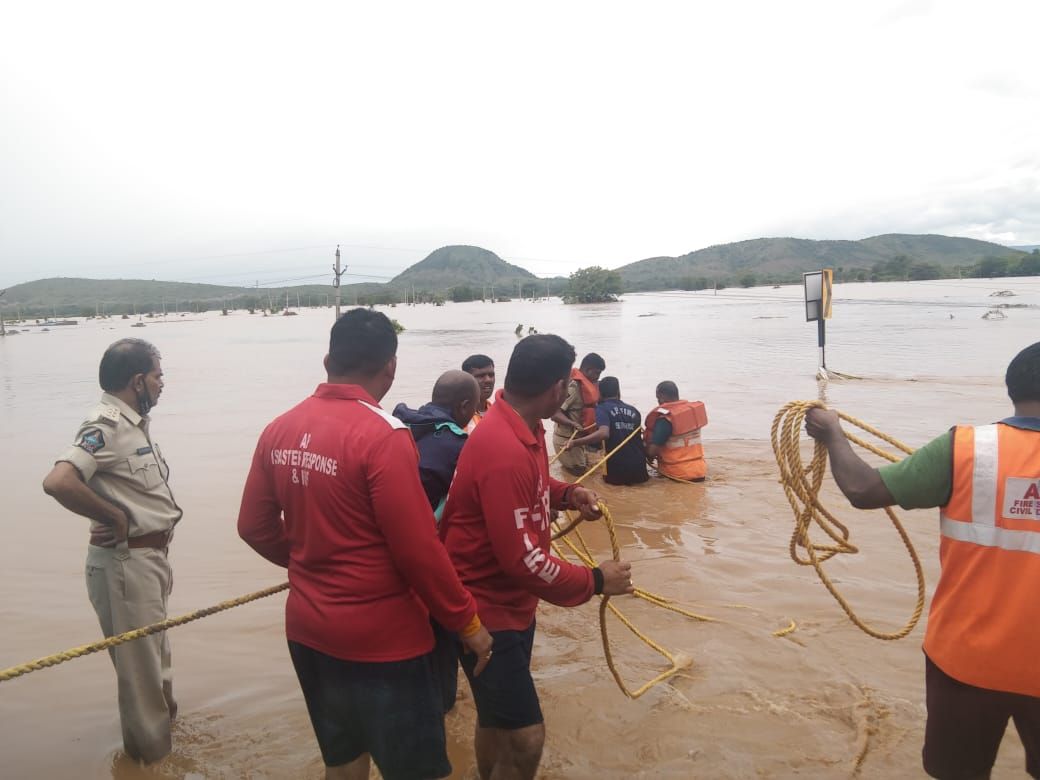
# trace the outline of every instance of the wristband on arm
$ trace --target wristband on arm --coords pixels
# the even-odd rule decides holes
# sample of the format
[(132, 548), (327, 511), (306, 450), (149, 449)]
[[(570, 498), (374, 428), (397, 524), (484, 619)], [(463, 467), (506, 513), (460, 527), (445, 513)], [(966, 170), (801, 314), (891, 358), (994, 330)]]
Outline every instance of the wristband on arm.
[(481, 629), (482, 625), (478, 615), (475, 613), (473, 617), (467, 625), (461, 630), (460, 635), (464, 638), (468, 638), (476, 634)]
[(594, 595), (600, 595), (603, 593), (604, 585), (604, 576), (602, 570), (598, 567), (592, 568), (592, 573), (594, 581)]

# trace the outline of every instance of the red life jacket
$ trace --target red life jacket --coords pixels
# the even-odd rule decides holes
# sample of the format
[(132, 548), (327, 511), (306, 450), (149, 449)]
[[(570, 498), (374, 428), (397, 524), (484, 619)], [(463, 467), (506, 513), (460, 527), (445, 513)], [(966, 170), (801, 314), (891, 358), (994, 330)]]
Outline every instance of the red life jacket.
[(644, 434), (646, 444), (651, 444), (653, 432), (657, 420), (663, 417), (671, 422), (672, 434), (662, 448), (658, 456), (658, 466), (661, 473), (684, 480), (692, 480), (705, 478), (707, 470), (699, 430), (707, 424), (706, 410), (703, 403), (680, 400), (662, 404), (650, 412), (647, 417)]

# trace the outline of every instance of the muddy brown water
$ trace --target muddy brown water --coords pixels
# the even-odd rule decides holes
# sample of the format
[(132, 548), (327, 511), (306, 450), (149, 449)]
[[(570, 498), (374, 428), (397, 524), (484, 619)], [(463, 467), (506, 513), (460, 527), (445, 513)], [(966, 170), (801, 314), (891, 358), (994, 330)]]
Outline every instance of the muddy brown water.
[[(642, 778), (851, 777), (862, 753), (861, 777), (919, 777), (924, 718), (922, 622), (908, 638), (890, 643), (872, 639), (854, 627), (809, 569), (794, 565), (786, 551), (793, 523), (768, 442), (771, 417), (788, 400), (817, 397), (815, 326), (804, 322), (800, 287), (629, 296), (614, 306), (562, 306), (558, 301), (385, 308), (408, 328), (400, 340), (398, 380), (383, 404), (424, 402), (435, 377), (475, 351), (494, 357), (502, 383), (517, 324), (563, 335), (583, 353), (602, 353), (626, 400), (648, 412), (658, 380), (674, 379), (684, 396), (706, 401), (710, 421), (704, 436), (712, 479), (699, 487), (658, 480), (629, 489), (592, 482), (613, 509), (625, 558), (633, 562), (636, 582), (718, 622), (699, 623), (630, 598), (616, 601), (641, 630), (692, 662), (683, 673), (632, 702), (620, 694), (603, 661), (596, 607), (540, 608), (534, 667), (549, 730), (540, 778)], [(257, 434), (268, 421), (318, 385), (331, 311), (306, 309), (297, 317), (174, 315), (132, 331), (125, 320), (96, 320), (47, 331), (31, 327), (0, 341), (0, 513), (5, 564), (0, 578), (0, 669), (94, 640), (100, 635), (82, 583), (87, 524), (45, 497), (38, 484), (97, 396), (96, 364), (106, 344), (125, 335), (150, 339), (163, 351), (167, 385), (152, 426), (172, 467), (171, 484), (185, 511), (171, 554), (175, 575), (171, 616), (284, 581), (284, 573), (256, 556), (235, 535), (236, 508)], [(0, 684), (0, 778), (288, 778), (321, 776), (321, 762), (285, 646), (282, 594), (171, 631), (179, 707), (174, 754), (156, 766), (141, 769), (121, 756), (113, 669), (102, 653)], [(1010, 413), (1001, 379), (1009, 358), (1040, 335), (1040, 309), (1009, 309), (1006, 321), (981, 319), (993, 301), (1040, 304), (1040, 280), (839, 285), (828, 333), (827, 366), (863, 378), (828, 382), (826, 401), (917, 447), (955, 422), (989, 422)], [(861, 553), (827, 564), (834, 580), (864, 618), (886, 631), (900, 627), (914, 608), (915, 586), (911, 562), (883, 513), (852, 512), (829, 481), (824, 498), (850, 526)], [(621, 671), (632, 688), (662, 671), (665, 663), (613, 621), (609, 625)], [(459, 707), (446, 719), (455, 778), (474, 778), (471, 738), (475, 712), (463, 681)], [(935, 512), (901, 513), (924, 563), (930, 595), (938, 574)], [(1024, 777), (1022, 747), (1011, 729), (1000, 753), (994, 777)], [(600, 559), (610, 554), (603, 529), (587, 526), (586, 537)], [(798, 629), (782, 639), (771, 634), (794, 620)], [(999, 289), (1013, 289), (1016, 298), (989, 298)]]

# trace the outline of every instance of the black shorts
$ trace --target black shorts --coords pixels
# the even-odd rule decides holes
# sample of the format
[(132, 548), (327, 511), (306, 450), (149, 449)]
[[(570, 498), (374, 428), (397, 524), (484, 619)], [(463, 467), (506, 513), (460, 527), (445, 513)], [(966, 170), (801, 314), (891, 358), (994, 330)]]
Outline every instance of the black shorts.
[(530, 669), (535, 627), (533, 623), (524, 631), (490, 631), (493, 641), (492, 658), (479, 676), (473, 677), (473, 670), (477, 660), (475, 654), (464, 652), (460, 654), (461, 664), (469, 682), (476, 706), (480, 727), (513, 730), (539, 724), (544, 721)]
[(454, 707), (457, 698), (459, 654), (459, 642), (457, 634), (444, 628), (435, 620), (431, 618), (431, 625), (434, 635), (435, 645), (431, 658), (442, 700), (442, 710), (446, 713)]
[(933, 777), (951, 780), (987, 776), (994, 763), (1009, 719), (1013, 720), (1026, 752), (1026, 770), (1033, 778), (1040, 778), (1040, 698), (1019, 694), (984, 689), (962, 683), (947, 675), (926, 656), (926, 687), (927, 717), (923, 761), (925, 771)]
[(325, 765), (341, 766), (368, 752), (386, 780), (413, 780), (447, 777), (452, 771), (448, 760), (441, 698), (430, 654), (403, 661), (389, 662), (355, 662), (335, 658), (290, 640), (289, 649)]

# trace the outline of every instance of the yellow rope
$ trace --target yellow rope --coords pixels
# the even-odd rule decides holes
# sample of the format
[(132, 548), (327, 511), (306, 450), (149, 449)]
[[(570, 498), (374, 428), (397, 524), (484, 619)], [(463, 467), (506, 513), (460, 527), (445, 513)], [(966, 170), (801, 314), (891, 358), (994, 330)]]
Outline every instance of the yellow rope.
[[(632, 700), (638, 698), (651, 688), (673, 676), (690, 664), (689, 657), (672, 653), (639, 630), (610, 600), (610, 596), (601, 595), (599, 611), (600, 632), (606, 663), (619, 689)], [(627, 686), (618, 669), (611, 649), (605, 613), (608, 609), (639, 639), (668, 660), (670, 667), (633, 691)], [(599, 505), (610, 540), (613, 560), (620, 560), (620, 550), (612, 517), (606, 505), (600, 501)], [(589, 569), (597, 566), (579, 532), (574, 531), (580, 542), (580, 548), (567, 538), (561, 540)], [(694, 615), (670, 604), (663, 597), (637, 590), (636, 595), (656, 604), (701, 620), (710, 621), (713, 619)], [(558, 556), (567, 561), (567, 556), (555, 541), (552, 546)], [(570, 528), (574, 528), (578, 523), (572, 523)]]
[(77, 647), (0, 671), (0, 682), (4, 682), (26, 674), (138, 639), (218, 613), (274, 594), (289, 588), (289, 582), (234, 599), (178, 617), (169, 619), (85, 645)]
[[(800, 436), (807, 411), (814, 407), (825, 407), (821, 401), (793, 401), (781, 408), (774, 419), (771, 431), (771, 442), (781, 475), (780, 482), (795, 514), (795, 528), (789, 544), (790, 555), (798, 565), (812, 565), (820, 579), (854, 624), (872, 637), (887, 640), (901, 639), (912, 631), (923, 613), (925, 598), (925, 583), (921, 563), (905, 529), (891, 508), (884, 508), (912, 559), (917, 582), (917, 601), (914, 611), (903, 628), (895, 632), (882, 632), (864, 623), (838, 591), (820, 565), (839, 553), (857, 553), (858, 549), (849, 542), (850, 531), (820, 503), (818, 495), (826, 468), (827, 450), (820, 442), (815, 442), (812, 460), (808, 466), (803, 465), (800, 446)], [(906, 454), (911, 454), (913, 449), (854, 417), (838, 412), (840, 418), (874, 436)], [(899, 461), (900, 456), (882, 449), (850, 433), (844, 433), (850, 441), (889, 461)], [(817, 544), (810, 539), (810, 527), (814, 522), (823, 530), (834, 544)]]
[(556, 451), (553, 457), (549, 461), (549, 465), (551, 465), (559, 459), (566, 450), (566, 445), (569, 445), (573, 441), (580, 431), (579, 429), (575, 429), (562, 447)]
[[(575, 428), (570, 436), (565, 443), (563, 447), (556, 451), (552, 458), (549, 461), (549, 465), (554, 464), (566, 450), (566, 445), (568, 445), (576, 438), (578, 434), (593, 428), (598, 427), (594, 424), (580, 428)], [(603, 447), (605, 451), (605, 441)]]

